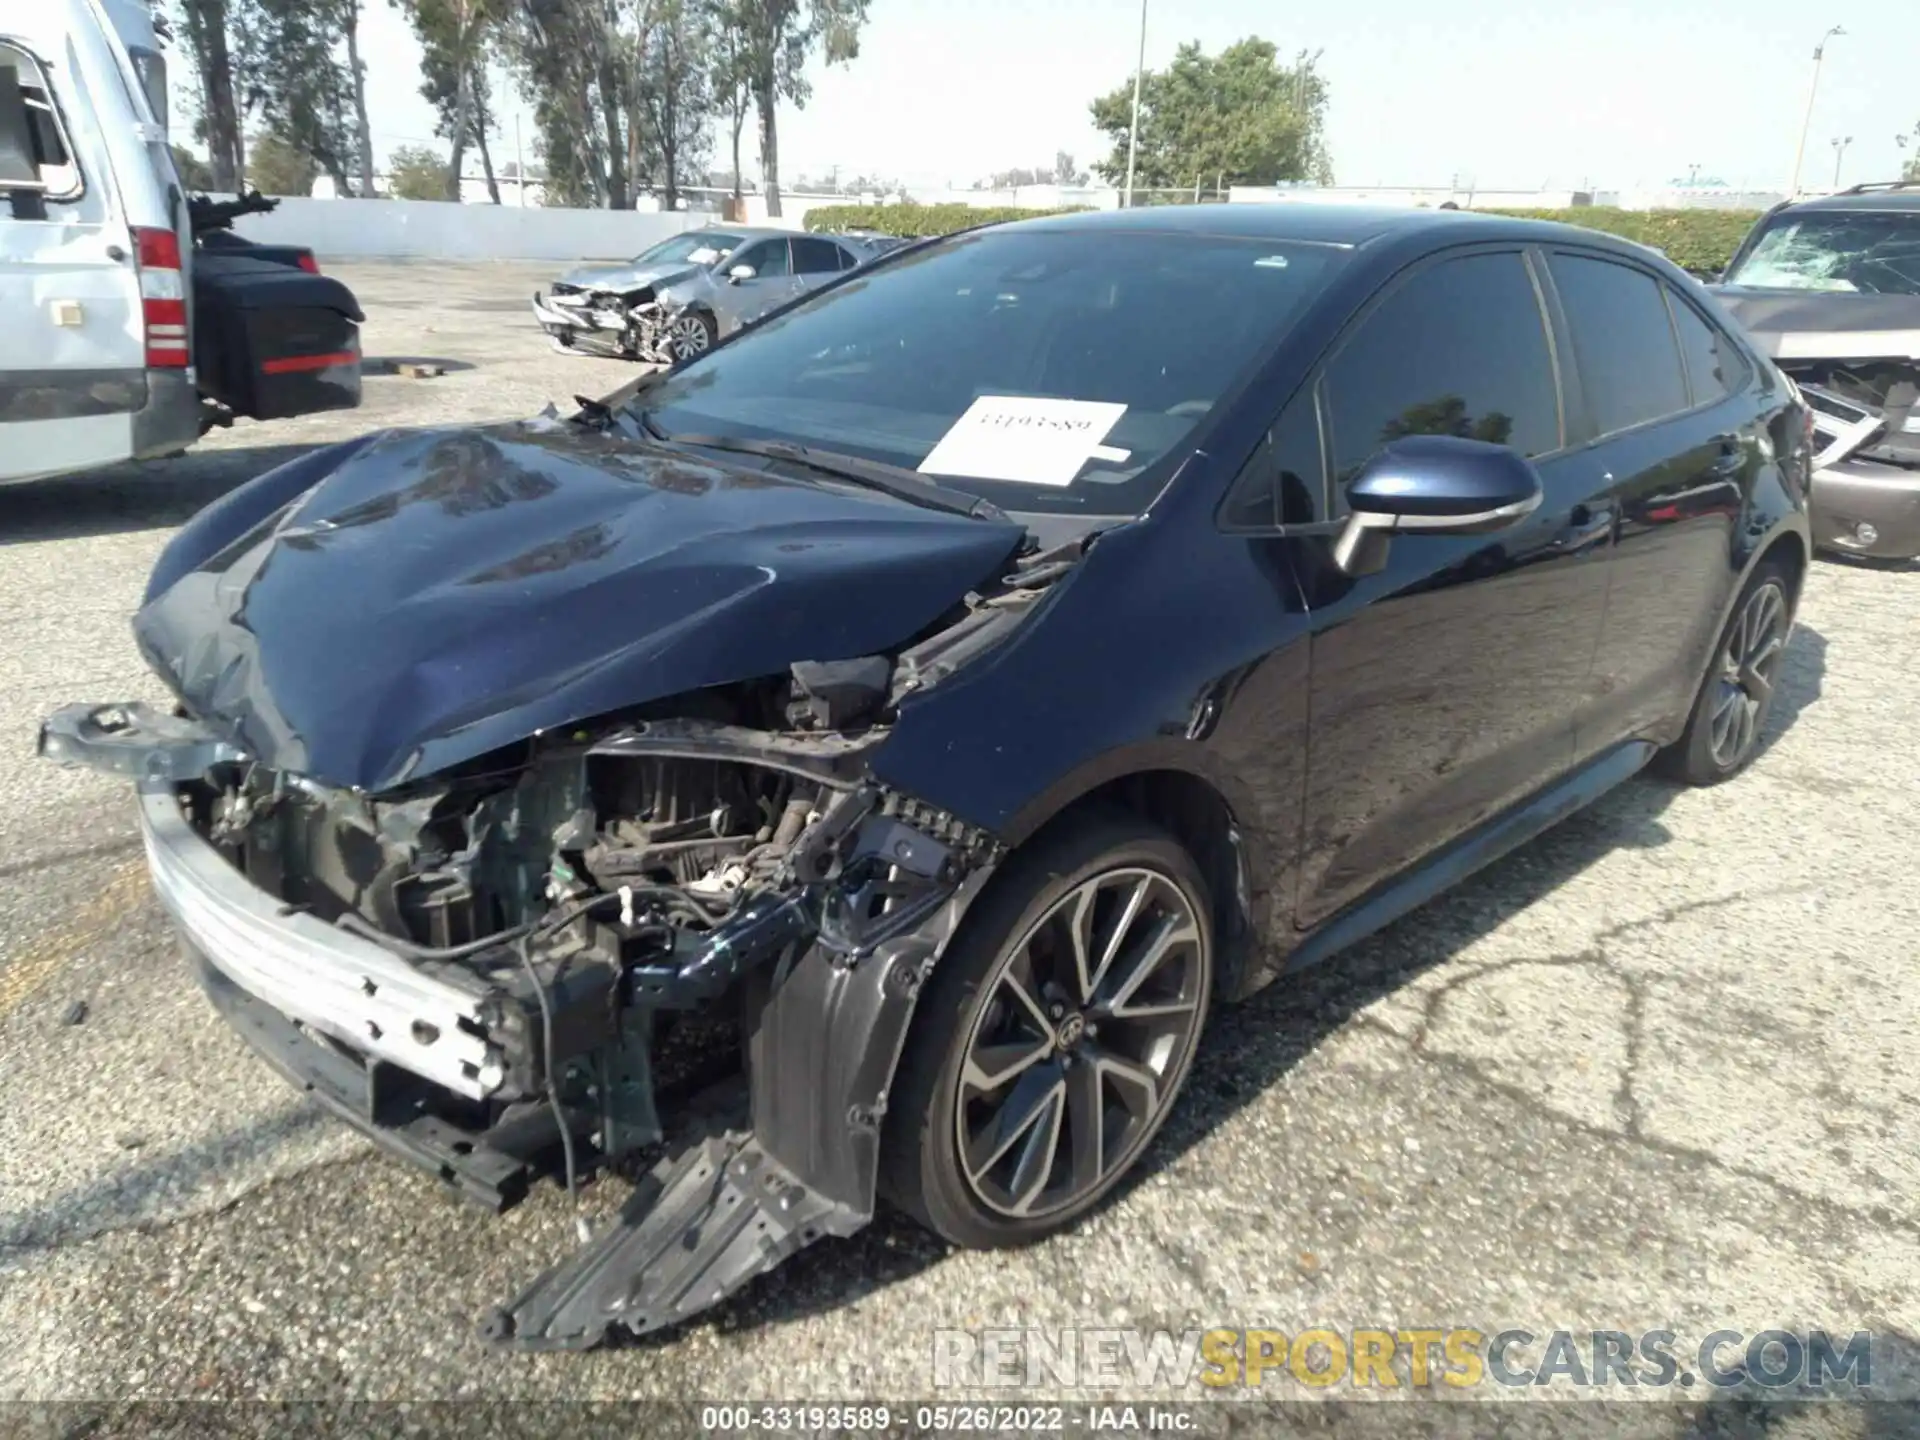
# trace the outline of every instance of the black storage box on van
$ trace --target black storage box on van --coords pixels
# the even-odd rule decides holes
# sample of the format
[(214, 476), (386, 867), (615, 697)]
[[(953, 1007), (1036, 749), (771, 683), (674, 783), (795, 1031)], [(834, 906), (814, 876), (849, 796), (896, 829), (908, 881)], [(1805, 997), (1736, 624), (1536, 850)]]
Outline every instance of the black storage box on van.
[(268, 420), (327, 410), (358, 407), (362, 393), (358, 323), (365, 318), (350, 290), (337, 279), (242, 255), (198, 250), (193, 259), (193, 354), (202, 391), (239, 415)]

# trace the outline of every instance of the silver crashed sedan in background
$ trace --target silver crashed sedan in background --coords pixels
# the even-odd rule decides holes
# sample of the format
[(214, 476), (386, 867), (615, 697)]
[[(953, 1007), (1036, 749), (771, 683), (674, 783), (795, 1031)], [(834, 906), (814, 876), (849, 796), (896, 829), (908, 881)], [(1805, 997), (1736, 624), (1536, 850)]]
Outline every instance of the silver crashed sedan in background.
[(627, 262), (577, 268), (532, 299), (533, 313), (558, 350), (666, 364), (701, 353), (722, 337), (844, 271), (858, 267), (904, 242), (890, 237), (798, 234), (783, 230), (729, 227), (688, 231), (660, 242)]

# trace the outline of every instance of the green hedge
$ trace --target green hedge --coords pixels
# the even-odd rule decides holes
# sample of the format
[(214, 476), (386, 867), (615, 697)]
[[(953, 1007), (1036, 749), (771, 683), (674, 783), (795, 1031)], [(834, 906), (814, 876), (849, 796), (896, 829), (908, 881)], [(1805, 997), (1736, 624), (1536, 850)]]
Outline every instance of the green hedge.
[(1689, 270), (1721, 271), (1761, 212), (1741, 210), (1678, 209), (1635, 211), (1606, 207), (1580, 207), (1567, 209), (1500, 210), (1491, 213), (1562, 222), (1610, 233), (1662, 250), (1674, 263)]
[(975, 207), (960, 203), (927, 205), (902, 203), (883, 205), (837, 205), (811, 208), (804, 217), (804, 225), (809, 232), (828, 233), (850, 230), (866, 230), (894, 236), (922, 236), (943, 234), (977, 225), (1029, 219), (1084, 210), (1090, 207), (1066, 207), (1058, 209), (1025, 209), (1014, 207)]

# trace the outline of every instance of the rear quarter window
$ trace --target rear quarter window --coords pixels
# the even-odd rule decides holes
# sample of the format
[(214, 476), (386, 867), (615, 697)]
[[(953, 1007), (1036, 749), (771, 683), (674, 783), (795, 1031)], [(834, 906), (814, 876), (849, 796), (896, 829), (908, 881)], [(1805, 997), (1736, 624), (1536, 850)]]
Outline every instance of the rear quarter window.
[(1732, 340), (1703, 317), (1677, 292), (1669, 288), (1667, 292), (1694, 405), (1708, 404), (1737, 390), (1748, 374), (1746, 363)]

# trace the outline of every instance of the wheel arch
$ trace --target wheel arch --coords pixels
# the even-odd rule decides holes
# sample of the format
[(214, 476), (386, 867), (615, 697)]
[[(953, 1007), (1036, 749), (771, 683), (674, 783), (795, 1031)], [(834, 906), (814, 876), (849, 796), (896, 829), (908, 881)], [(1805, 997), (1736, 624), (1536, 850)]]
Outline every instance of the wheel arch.
[(1749, 565), (1747, 575), (1742, 580), (1742, 589), (1753, 572), (1770, 560), (1779, 560), (1788, 575), (1789, 597), (1797, 608), (1811, 561), (1811, 547), (1806, 536), (1795, 530), (1787, 529), (1778, 534), (1760, 548)]
[(1269, 890), (1260, 878), (1275, 873), (1255, 828), (1246, 823), (1252, 804), (1231, 780), (1193, 764), (1169, 763), (1172, 757), (1152, 753), (1107, 761), (1076, 776), (1021, 812), (1001, 837), (1013, 853), (1098, 813), (1120, 811), (1137, 816), (1168, 832), (1193, 857), (1208, 885), (1216, 947), (1216, 995), (1236, 999), (1253, 987), (1255, 967), (1251, 963), (1259, 930), (1255, 917), (1265, 913)]

